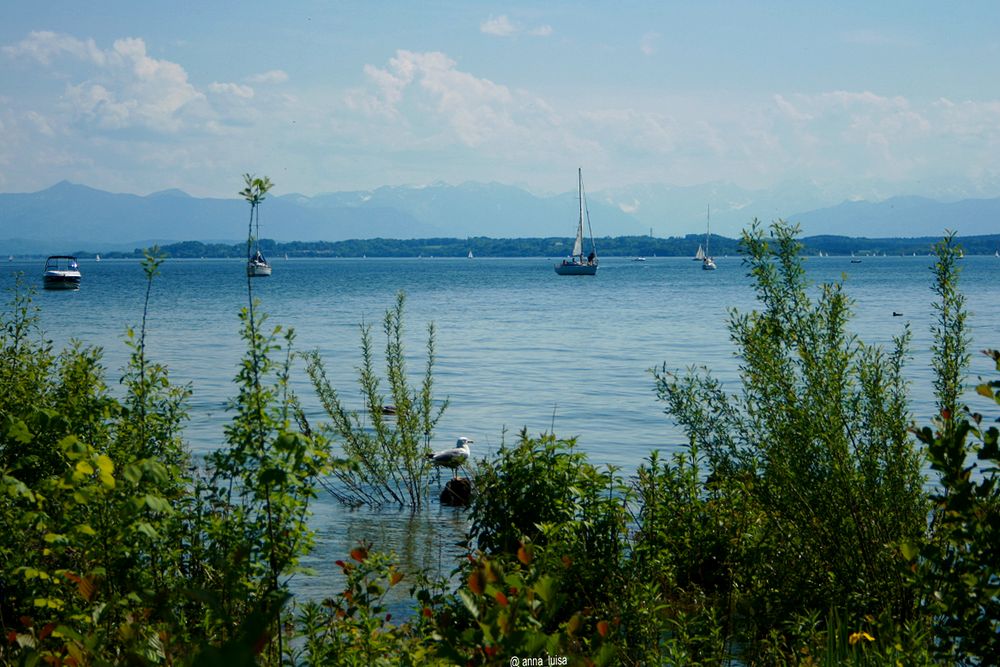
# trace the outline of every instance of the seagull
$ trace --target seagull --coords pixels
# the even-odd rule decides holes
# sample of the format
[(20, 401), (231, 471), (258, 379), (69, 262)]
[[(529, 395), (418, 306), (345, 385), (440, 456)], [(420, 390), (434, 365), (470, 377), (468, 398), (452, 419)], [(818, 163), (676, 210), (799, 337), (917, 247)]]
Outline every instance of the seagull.
[(467, 461), (471, 454), (469, 446), (474, 441), (464, 436), (457, 438), (456, 448), (446, 449), (426, 455), (433, 465), (451, 468), (455, 471), (455, 476), (457, 479), (457, 468)]

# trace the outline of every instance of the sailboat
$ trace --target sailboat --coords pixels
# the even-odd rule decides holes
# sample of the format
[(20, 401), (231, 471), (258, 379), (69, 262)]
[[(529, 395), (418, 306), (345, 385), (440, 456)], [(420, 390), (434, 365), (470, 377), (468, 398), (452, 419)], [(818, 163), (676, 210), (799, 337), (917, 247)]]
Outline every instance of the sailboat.
[(706, 257), (705, 253), (704, 248), (700, 243), (697, 250), (693, 258), (694, 261), (703, 261)]
[[(586, 208), (585, 197), (582, 180), (582, 169), (578, 169), (579, 198), (579, 216), (576, 236), (571, 256), (553, 267), (558, 275), (596, 275), (598, 262), (589, 215), (589, 209)], [(583, 253), (583, 225), (585, 210), (592, 251), (586, 257)]]
[[(272, 268), (263, 255), (259, 246), (259, 205), (255, 211), (256, 215), (255, 219), (256, 227), (256, 233), (253, 240), (253, 248), (248, 248), (247, 277), (267, 277), (272, 275)], [(253, 250), (251, 255), (249, 250)]]
[(709, 249), (710, 231), (710, 205), (707, 214), (705, 250), (702, 262), (702, 270), (716, 270), (717, 267), (713, 259), (710, 255), (708, 249)]

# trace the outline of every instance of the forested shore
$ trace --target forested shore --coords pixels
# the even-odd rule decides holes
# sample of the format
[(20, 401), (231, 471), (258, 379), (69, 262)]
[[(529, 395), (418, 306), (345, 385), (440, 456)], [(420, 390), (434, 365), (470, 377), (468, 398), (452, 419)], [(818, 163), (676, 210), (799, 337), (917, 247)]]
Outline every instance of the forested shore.
[[(278, 242), (268, 239), (260, 239), (261, 250), (268, 256), (357, 258), (368, 257), (467, 257), (470, 251), (474, 257), (538, 257), (557, 258), (568, 254), (573, 242), (573, 238), (499, 238), (473, 237), (467, 238), (388, 239), (379, 238), (338, 241), (312, 241)], [(938, 239), (933, 237), (901, 238), (872, 238), (837, 236), (812, 236), (801, 239), (804, 255), (826, 254), (832, 256), (929, 255)], [(681, 237), (660, 238), (649, 236), (600, 237), (595, 240), (599, 255), (605, 257), (661, 257), (694, 256), (698, 246), (705, 243), (704, 235), (691, 234)], [(206, 243), (195, 241), (164, 244), (161, 249), (168, 258), (246, 258), (246, 243)], [(961, 242), (964, 252), (971, 255), (992, 255), (1000, 249), (1000, 234), (995, 235), (962, 237)], [(738, 255), (740, 240), (712, 234), (709, 244), (713, 256)], [(130, 252), (100, 252), (103, 258), (143, 258), (143, 248), (137, 248)], [(93, 257), (95, 252), (76, 252), (77, 257)]]

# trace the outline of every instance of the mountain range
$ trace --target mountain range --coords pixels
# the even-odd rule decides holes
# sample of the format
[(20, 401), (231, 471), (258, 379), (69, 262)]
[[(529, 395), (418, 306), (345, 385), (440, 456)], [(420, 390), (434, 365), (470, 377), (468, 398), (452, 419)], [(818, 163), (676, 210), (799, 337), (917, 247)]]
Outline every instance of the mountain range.
[[(711, 232), (735, 237), (755, 217), (767, 222), (779, 217), (800, 224), (804, 235), (881, 236), (940, 236), (946, 228), (965, 236), (1000, 232), (1000, 198), (944, 202), (918, 197), (897, 197), (878, 202), (850, 201), (824, 207), (816, 205), (816, 194), (797, 190), (750, 191), (725, 183), (685, 188), (660, 185), (645, 185), (588, 194), (588, 210), (596, 236), (677, 236), (703, 232), (710, 210)], [(488, 237), (492, 238), (569, 237), (576, 227), (578, 199), (575, 191), (543, 197), (510, 185), (469, 183), (459, 185), (387, 186), (368, 191), (348, 191), (309, 196), (294, 193), (268, 197), (261, 207), (261, 236), (279, 241), (330, 241), (377, 238)], [(144, 196), (107, 192), (64, 181), (35, 193), (0, 193), (0, 254), (124, 250), (179, 241), (236, 242), (246, 238), (250, 209), (243, 199), (195, 198), (179, 190), (168, 190)]]

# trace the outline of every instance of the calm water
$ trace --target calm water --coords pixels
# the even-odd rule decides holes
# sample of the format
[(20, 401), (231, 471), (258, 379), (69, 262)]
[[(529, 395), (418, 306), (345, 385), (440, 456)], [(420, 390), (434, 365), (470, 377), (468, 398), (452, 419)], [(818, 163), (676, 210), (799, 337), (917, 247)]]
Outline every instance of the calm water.
[[(533, 434), (553, 429), (561, 436), (580, 435), (579, 444), (593, 462), (633, 470), (652, 449), (675, 450), (685, 438), (662, 412), (648, 368), (665, 364), (672, 369), (706, 365), (735, 391), (736, 367), (726, 327), (730, 308), (751, 308), (754, 297), (739, 258), (719, 258), (717, 272), (703, 272), (699, 264), (683, 258), (603, 259), (598, 277), (557, 277), (546, 259), (434, 259), (276, 260), (273, 277), (253, 282), (271, 324), (294, 327), (299, 349), (319, 349), (342, 396), (361, 407), (355, 379), (360, 356), (358, 323), (374, 322), (375, 342), (382, 348), (380, 320), (400, 289), (407, 293), (406, 324), (410, 371), (419, 382), (428, 322), (437, 325), (436, 395), (451, 400), (433, 441), (434, 448), (450, 445), (459, 434), (474, 438), (473, 453), (479, 457), (496, 449), (506, 428), (510, 440), (524, 426)], [(150, 354), (170, 368), (174, 382), (190, 382), (194, 390), (187, 436), (194, 452), (206, 452), (220, 446), (232, 379), (243, 350), (238, 333), (238, 310), (247, 303), (242, 261), (174, 260), (165, 263), (153, 289), (148, 335)], [(913, 381), (912, 408), (919, 422), (932, 413), (928, 329), (933, 316), (929, 257), (887, 257), (851, 264), (848, 258), (809, 258), (807, 266), (811, 280), (827, 283), (846, 275), (846, 291), (855, 301), (854, 331), (868, 342), (887, 342), (909, 322), (914, 335), (908, 374)], [(72, 337), (103, 347), (113, 389), (128, 353), (121, 342), (126, 325), (139, 323), (144, 292), (143, 273), (138, 261), (82, 262), (83, 286), (79, 292), (44, 292), (36, 295), (46, 333), (60, 346)], [(450, 570), (448, 558), (464, 529), (464, 516), (434, 503), (427, 513), (414, 517), (396, 512), (344, 511), (325, 498), (317, 505), (315, 521), (322, 542), (314, 564), (325, 567), (363, 537), (397, 551), (406, 563)], [(963, 261), (962, 288), (967, 295), (974, 349), (1000, 346), (1000, 259), (970, 256)], [(11, 262), (1, 266), (0, 287), (10, 287), (14, 271), (24, 271), (29, 281), (40, 289), (42, 262)], [(321, 419), (303, 371), (295, 385), (315, 420)], [(989, 362), (974, 356), (972, 376), (991, 373)]]

